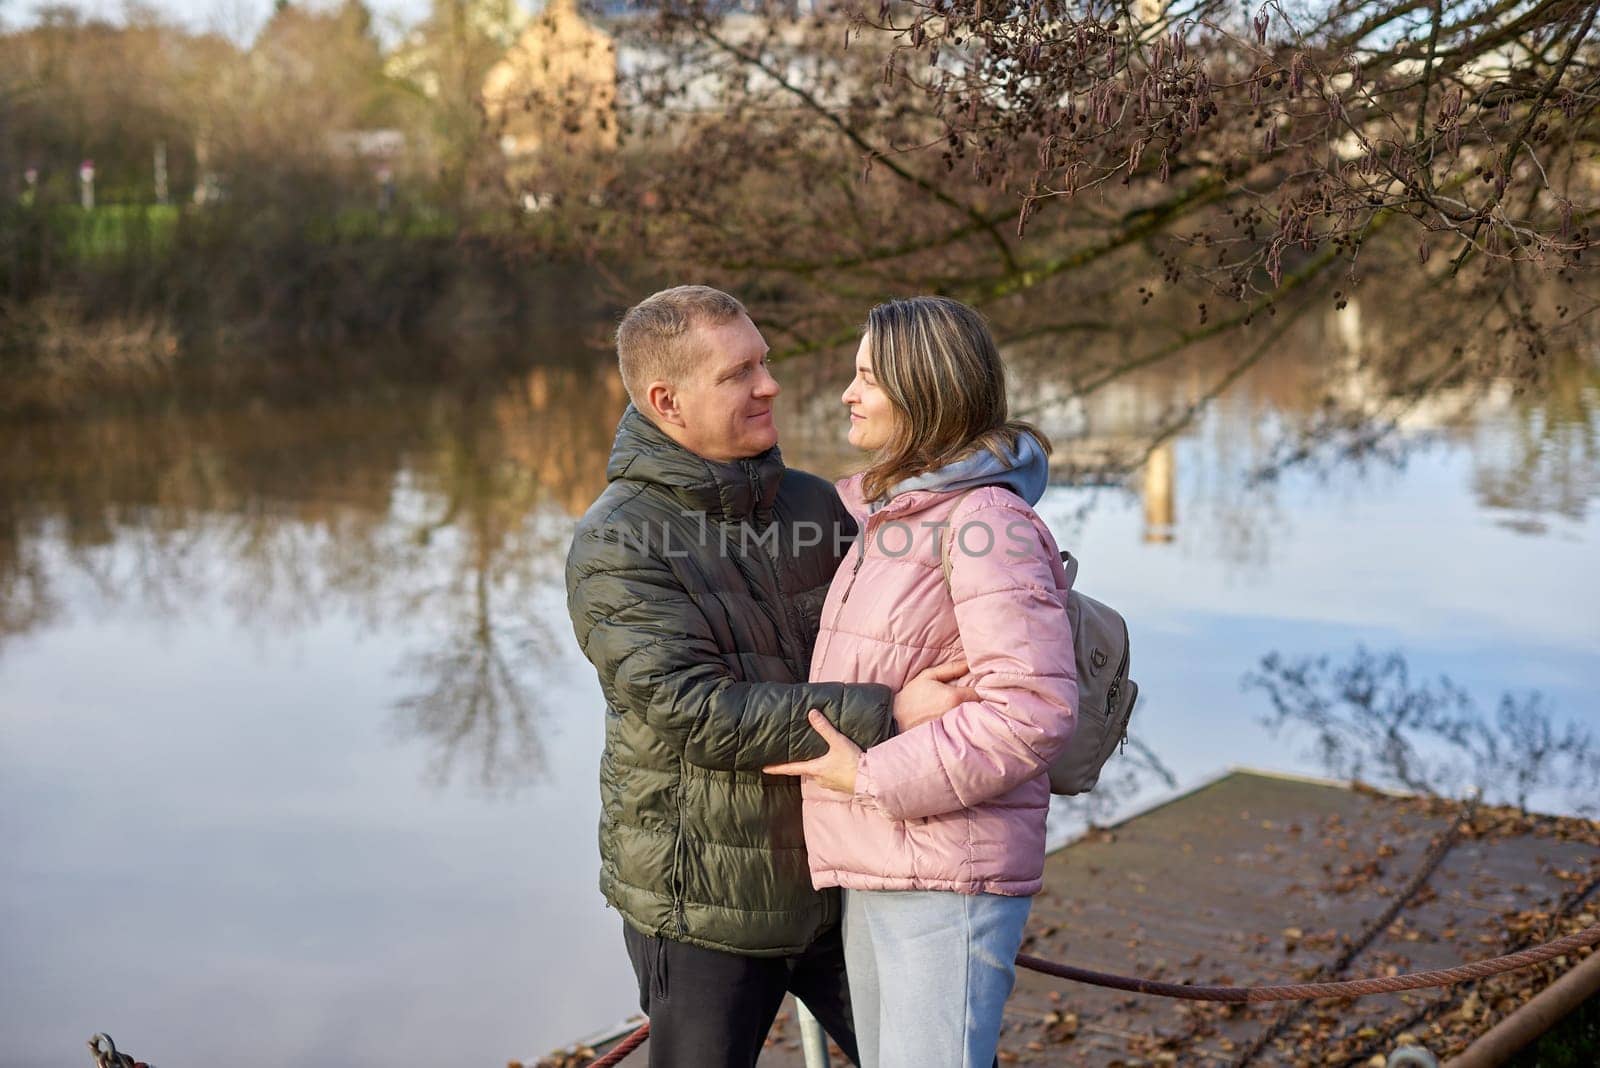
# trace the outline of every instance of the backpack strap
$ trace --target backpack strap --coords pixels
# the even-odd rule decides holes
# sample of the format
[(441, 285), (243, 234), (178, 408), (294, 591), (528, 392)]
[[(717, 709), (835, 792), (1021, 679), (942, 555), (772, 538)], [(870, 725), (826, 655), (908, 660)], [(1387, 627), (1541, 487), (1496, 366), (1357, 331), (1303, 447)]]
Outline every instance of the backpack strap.
[[(952, 522), (952, 529), (946, 532), (950, 537), (941, 537), (940, 546), (941, 568), (946, 589), (950, 589), (952, 568), (950, 544), (954, 541), (955, 535)], [(1078, 568), (1078, 559), (1066, 550), (1060, 550), (1060, 558), (1063, 568), (1066, 588), (1070, 590), (1074, 587)], [(962, 499), (974, 490), (970, 490), (962, 494)], [(955, 508), (951, 508), (952, 521), (954, 516)], [(961, 504), (958, 498), (957, 507)]]
[(984, 488), (980, 486), (964, 492), (958, 497), (956, 505), (952, 507), (950, 529), (941, 534), (940, 546), (941, 568), (945, 585), (948, 591), (952, 588), (951, 583), (952, 564), (951, 562), (950, 545), (955, 536), (955, 530), (953, 522), (955, 511), (959, 508), (961, 501), (977, 489)]

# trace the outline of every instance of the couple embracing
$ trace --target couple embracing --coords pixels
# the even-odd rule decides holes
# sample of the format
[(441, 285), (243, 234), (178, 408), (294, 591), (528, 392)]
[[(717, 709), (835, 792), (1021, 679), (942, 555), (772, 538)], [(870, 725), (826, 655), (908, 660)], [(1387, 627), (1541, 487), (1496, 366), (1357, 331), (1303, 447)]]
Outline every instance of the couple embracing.
[(626, 312), (616, 335), (621, 374), (630, 397), (607, 468), (608, 487), (578, 524), (565, 571), (570, 613), (580, 647), (597, 670), (607, 707), (601, 771), (600, 890), (624, 918), (624, 938), (651, 1026), (652, 1068), (751, 1068), (787, 991), (804, 1001), (850, 1058), (865, 1068), (989, 1068), (1031, 900), (1042, 884), (1049, 767), (1074, 732), (1077, 686), (1065, 606), (1068, 584), (1054, 539), (1032, 509), (1046, 488), (1048, 441), (1008, 416), (1003, 367), (985, 322), (969, 307), (940, 297), (892, 301), (872, 309), (843, 394), (850, 443), (866, 455), (866, 470), (835, 485), (782, 464), (771, 405), (778, 392), (762, 335), (736, 298), (703, 286), (660, 291)]

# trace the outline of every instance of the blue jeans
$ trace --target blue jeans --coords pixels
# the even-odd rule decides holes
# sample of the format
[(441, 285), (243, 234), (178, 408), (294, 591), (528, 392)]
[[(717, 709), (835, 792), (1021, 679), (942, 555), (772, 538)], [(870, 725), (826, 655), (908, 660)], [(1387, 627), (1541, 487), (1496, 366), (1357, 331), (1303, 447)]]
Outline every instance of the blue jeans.
[(844, 949), (862, 1068), (989, 1068), (994, 1063), (1005, 1003), (1015, 981), (1014, 963), (1031, 905), (1031, 898), (935, 891), (844, 891)]

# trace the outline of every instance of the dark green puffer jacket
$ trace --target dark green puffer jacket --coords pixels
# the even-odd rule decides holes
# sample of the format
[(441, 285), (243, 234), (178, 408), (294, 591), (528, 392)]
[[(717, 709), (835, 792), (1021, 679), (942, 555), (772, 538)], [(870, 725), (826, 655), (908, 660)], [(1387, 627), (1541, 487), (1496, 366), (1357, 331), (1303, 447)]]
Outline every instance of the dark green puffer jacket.
[(606, 741), (601, 763), (600, 888), (607, 899), (640, 931), (746, 955), (789, 955), (804, 948), (839, 917), (836, 895), (813, 891), (805, 855), (798, 780), (761, 774), (764, 765), (819, 756), (826, 748), (805, 719), (814, 707), (864, 748), (892, 733), (891, 691), (882, 686), (807, 683), (823, 598), (856, 527), (828, 482), (784, 467), (778, 449), (730, 465), (709, 461), (679, 446), (630, 406), (619, 425), (607, 472), (610, 485), (579, 522), (566, 564), (568, 607), (579, 644), (597, 670), (607, 707)]

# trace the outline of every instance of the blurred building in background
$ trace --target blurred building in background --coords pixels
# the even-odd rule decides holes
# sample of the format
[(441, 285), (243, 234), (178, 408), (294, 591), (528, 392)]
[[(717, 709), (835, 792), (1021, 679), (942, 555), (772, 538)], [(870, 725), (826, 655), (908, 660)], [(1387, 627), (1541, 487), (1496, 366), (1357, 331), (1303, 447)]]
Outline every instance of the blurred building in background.
[(481, 86), (485, 114), (510, 169), (546, 151), (594, 153), (615, 150), (618, 141), (617, 106), (617, 49), (614, 37), (578, 12), (576, 0), (550, 0), (543, 14), (531, 20), (517, 40), (490, 69)]

